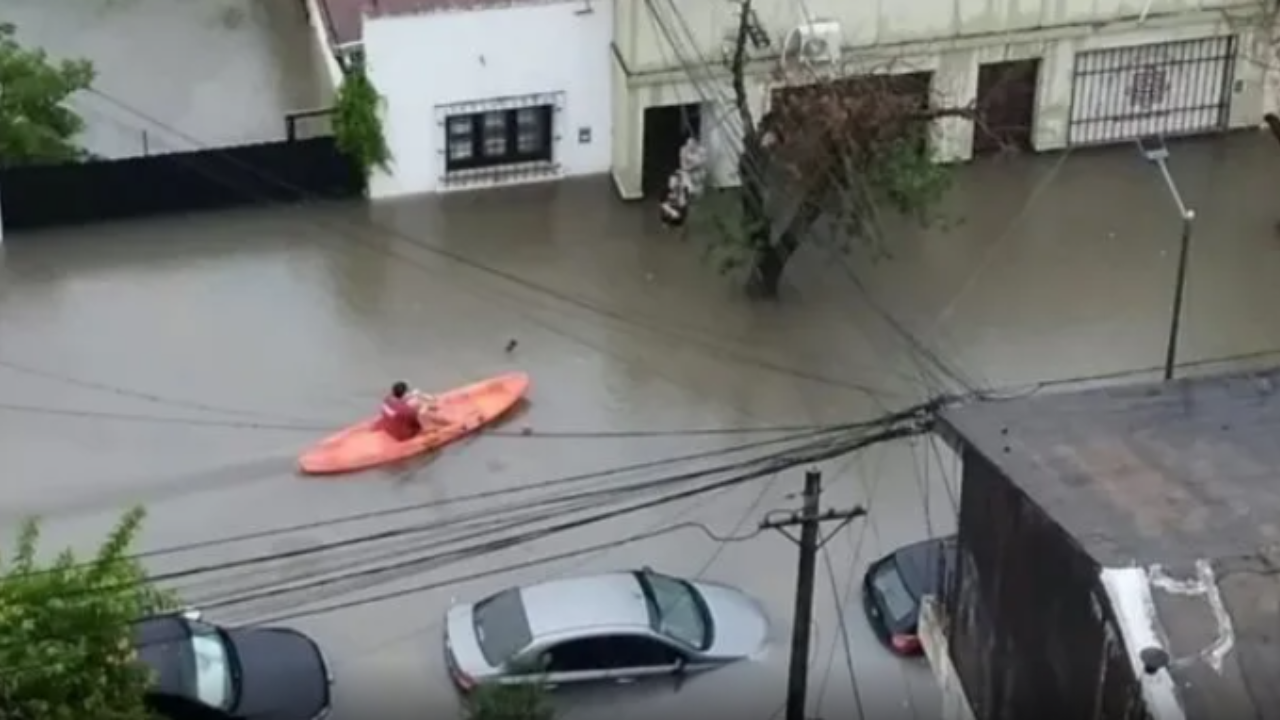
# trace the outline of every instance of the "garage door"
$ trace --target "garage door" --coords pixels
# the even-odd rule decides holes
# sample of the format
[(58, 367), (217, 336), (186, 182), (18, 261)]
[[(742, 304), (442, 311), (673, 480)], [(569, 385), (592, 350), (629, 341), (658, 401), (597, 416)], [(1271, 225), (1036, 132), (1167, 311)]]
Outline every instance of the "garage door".
[(1069, 145), (1085, 145), (1120, 142), (1144, 137), (1189, 135), (1226, 128), (1236, 52), (1236, 39), (1232, 37), (1215, 37), (1193, 40), (1117, 48), (1077, 54), (1074, 67), (1072, 104), (1069, 126)]

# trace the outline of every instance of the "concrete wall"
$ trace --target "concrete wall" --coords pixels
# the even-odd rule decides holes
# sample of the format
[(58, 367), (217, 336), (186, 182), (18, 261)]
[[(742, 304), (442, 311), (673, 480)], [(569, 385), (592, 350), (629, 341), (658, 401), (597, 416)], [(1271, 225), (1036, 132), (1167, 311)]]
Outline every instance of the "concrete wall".
[[(553, 161), (559, 165), (558, 177), (608, 172), (611, 165), (611, 83), (610, 40), (612, 13), (610, 5), (597, 3), (589, 13), (582, 2), (552, 1), (506, 8), (365, 18), (363, 42), (370, 77), (386, 100), (384, 128), (394, 156), (392, 172), (375, 174), (370, 183), (371, 197), (376, 199), (446, 190), (442, 182), (444, 171), (444, 128), (440, 108), (461, 103), (476, 103), (535, 94), (562, 94), (563, 106), (556, 112)], [(580, 143), (579, 130), (589, 130), (590, 141)]]
[(337, 60), (333, 49), (331, 36), (321, 0), (306, 0), (307, 18), (311, 35), (310, 39), (315, 65), (316, 74), (320, 96), (318, 97), (323, 107), (331, 104), (334, 96), (343, 79), (343, 72)]
[(919, 634), (925, 654), (942, 695), (941, 720), (975, 720), (973, 711), (951, 657), (947, 637), (945, 612), (935, 596), (922, 597), (919, 624)]
[[(863, 48), (948, 39), (985, 38), (988, 44), (1002, 34), (1112, 22), (1145, 14), (1149, 17), (1216, 11), (1228, 7), (1258, 7), (1252, 0), (972, 0), (862, 0), (806, 0), (803, 4), (784, 0), (755, 0), (753, 7), (761, 24), (774, 41), (773, 55), (790, 29), (813, 19), (830, 19), (841, 23), (846, 48)], [(637, 73), (676, 67), (679, 63), (673, 56), (668, 35), (677, 35), (686, 54), (720, 58), (736, 23), (737, 3), (730, 0), (702, 0), (696, 3), (677, 0), (618, 0), (615, 39), (625, 63)]]
[[(1116, 47), (1239, 34), (1242, 52), (1234, 70), (1235, 85), (1230, 96), (1230, 127), (1251, 127), (1260, 123), (1265, 99), (1276, 96), (1274, 75), (1253, 51), (1256, 22), (1246, 17), (1237, 19), (1217, 10), (1173, 15), (1155, 15), (1099, 24), (1062, 26), (1012, 34), (1004, 37), (974, 36), (941, 42), (933, 40), (848, 50), (843, 56), (838, 74), (853, 75), (871, 72), (933, 72), (935, 103), (963, 107), (975, 101), (980, 64), (1010, 60), (1040, 58), (1033, 141), (1037, 150), (1054, 150), (1067, 145), (1067, 123), (1072, 99), (1075, 59), (1079, 53)], [(733, 114), (724, 111), (732, 97), (727, 70), (721, 64), (701, 69), (638, 69), (628, 63), (620, 45), (614, 72), (626, 82), (626, 99), (614, 101), (615, 140), (623, 146), (615, 149), (614, 180), (623, 197), (639, 198), (643, 111), (648, 106), (698, 101), (716, 109), (707, 116), (728, 119), (721, 122), (704, 122), (704, 135), (711, 154), (712, 182), (733, 187), (738, 181), (732, 165), (742, 142)], [(966, 160), (972, 155), (973, 123), (957, 118), (939, 123), (934, 132), (934, 149), (940, 161)], [(779, 85), (776, 59), (761, 59), (752, 65), (747, 89), (756, 119), (763, 113), (772, 90)], [(691, 50), (667, 47), (664, 56), (689, 58)], [(626, 25), (618, 23), (617, 32), (627, 31)], [(638, 0), (640, 5), (657, 0)]]

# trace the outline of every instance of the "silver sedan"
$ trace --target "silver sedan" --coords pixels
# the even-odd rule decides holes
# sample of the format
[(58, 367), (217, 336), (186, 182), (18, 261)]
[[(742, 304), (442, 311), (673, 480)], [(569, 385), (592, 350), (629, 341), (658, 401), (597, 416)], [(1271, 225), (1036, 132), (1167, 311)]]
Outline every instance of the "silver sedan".
[(706, 670), (749, 657), (763, 649), (769, 630), (768, 620), (759, 603), (739, 590), (718, 584), (677, 578), (646, 570), (610, 573), (509, 588), (473, 604), (457, 604), (448, 611), (445, 634), (447, 663), (454, 682), (465, 692), (484, 682), (514, 683), (539, 682), (554, 685), (604, 680), (626, 682), (649, 676)]

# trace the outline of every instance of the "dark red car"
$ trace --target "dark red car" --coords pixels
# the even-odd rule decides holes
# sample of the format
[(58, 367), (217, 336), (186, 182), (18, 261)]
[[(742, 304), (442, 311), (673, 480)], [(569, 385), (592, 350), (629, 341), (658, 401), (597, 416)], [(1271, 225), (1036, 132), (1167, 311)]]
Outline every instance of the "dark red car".
[(918, 633), (920, 601), (923, 596), (938, 594), (943, 579), (955, 565), (956, 549), (956, 537), (950, 536), (928, 540), (903, 547), (872, 564), (865, 574), (862, 589), (863, 605), (870, 624), (879, 639), (895, 653), (907, 656), (919, 655), (922, 651)]

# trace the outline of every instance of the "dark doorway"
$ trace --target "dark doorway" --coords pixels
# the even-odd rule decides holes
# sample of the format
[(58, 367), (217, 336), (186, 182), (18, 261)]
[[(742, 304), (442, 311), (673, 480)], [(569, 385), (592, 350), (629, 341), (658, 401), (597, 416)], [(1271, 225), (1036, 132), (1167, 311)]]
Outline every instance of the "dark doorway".
[(983, 64), (979, 68), (977, 102), (979, 122), (975, 123), (973, 139), (973, 152), (975, 157), (989, 156), (1007, 150), (1032, 151), (1032, 134), (1035, 118), (1035, 110), (1040, 59), (1025, 60)]
[(660, 197), (665, 193), (669, 177), (679, 166), (679, 154), (681, 146), (690, 135), (701, 136), (701, 107), (696, 104), (664, 106), (646, 108), (643, 119), (642, 174), (642, 192), (646, 198)]

